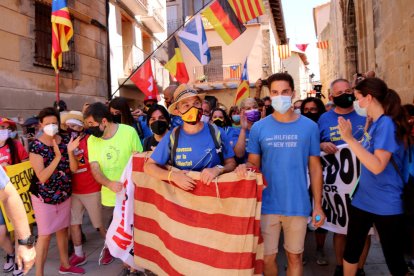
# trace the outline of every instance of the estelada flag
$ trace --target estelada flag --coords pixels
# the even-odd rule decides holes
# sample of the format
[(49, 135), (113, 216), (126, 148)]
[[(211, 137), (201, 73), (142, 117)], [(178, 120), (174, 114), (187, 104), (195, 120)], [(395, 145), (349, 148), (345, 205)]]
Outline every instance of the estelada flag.
[(210, 23), (228, 46), (233, 41), (239, 37), (246, 29), (246, 27), (240, 21), (235, 14), (233, 10), (227, 0), (215, 0), (212, 4), (203, 11), (202, 14)]
[(234, 105), (236, 105), (240, 106), (242, 100), (243, 100), (249, 97), (250, 93), (250, 89), (248, 76), (247, 67), (247, 58), (246, 61), (244, 65), (243, 70), (241, 77), (241, 81), (238, 87), (235, 98)]
[(317, 42), (317, 48), (322, 49), (327, 49), (329, 45), (328, 40), (324, 40), (326, 41), (321, 41)]
[(73, 29), (71, 20), (69, 10), (67, 6), (66, 0), (53, 0), (52, 5), (52, 12), (51, 16), (52, 28), (52, 43), (51, 64), (57, 72), (62, 66), (62, 52), (69, 51), (68, 41), (72, 38), (73, 34)]
[(169, 59), (168, 61), (164, 66), (176, 80), (180, 83), (187, 83), (189, 80), (188, 72), (187, 71), (179, 46), (175, 37), (176, 36), (173, 36), (168, 43), (168, 55)]
[(158, 93), (158, 89), (153, 76), (151, 64), (151, 59), (147, 59), (144, 63), (130, 78), (135, 84), (144, 94), (148, 96), (153, 95), (157, 95)]
[(136, 264), (159, 275), (255, 275), (263, 275), (263, 241), (260, 231), (260, 224), (263, 184), (263, 178), (261, 174), (250, 172), (245, 179), (241, 179), (234, 173), (223, 174), (208, 186), (200, 182), (200, 172), (190, 172), (186, 174), (197, 182), (196, 188), (192, 191), (185, 191), (179, 188), (174, 184), (156, 179), (142, 172), (147, 157), (143, 154), (134, 155), (132, 178), (135, 184), (134, 202), (134, 259)]
[(228, 1), (236, 15), (241, 22), (245, 23), (261, 15), (263, 15), (265, 10), (264, 5), (262, 0), (228, 0)]

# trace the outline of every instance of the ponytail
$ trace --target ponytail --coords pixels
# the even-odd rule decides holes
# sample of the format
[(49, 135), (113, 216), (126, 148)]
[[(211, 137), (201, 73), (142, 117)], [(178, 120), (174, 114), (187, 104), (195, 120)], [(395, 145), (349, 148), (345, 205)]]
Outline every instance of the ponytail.
[(6, 141), (6, 145), (8, 146), (10, 153), (12, 164), (12, 165), (17, 164), (21, 162), (15, 142), (12, 138), (8, 138)]
[(396, 132), (397, 137), (403, 142), (407, 143), (410, 135), (409, 130), (410, 129), (407, 117), (401, 104), (401, 99), (396, 91), (392, 89), (388, 89), (388, 91), (383, 102), (381, 103), (384, 109), (384, 113), (392, 118), (397, 127)]

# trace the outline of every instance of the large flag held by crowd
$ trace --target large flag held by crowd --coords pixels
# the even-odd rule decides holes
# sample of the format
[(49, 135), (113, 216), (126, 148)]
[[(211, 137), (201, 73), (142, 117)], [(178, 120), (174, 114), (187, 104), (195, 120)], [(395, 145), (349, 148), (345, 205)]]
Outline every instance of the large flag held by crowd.
[(73, 35), (73, 29), (71, 20), (69, 10), (67, 6), (66, 0), (53, 0), (52, 5), (52, 13), (51, 17), (52, 27), (52, 46), (51, 63), (56, 72), (62, 67), (62, 53), (70, 50), (68, 44)]
[[(126, 168), (123, 179), (125, 189), (117, 198), (113, 221), (107, 235), (107, 244), (112, 254), (138, 269), (148, 269), (159, 275), (263, 275), (263, 242), (260, 232), (260, 220), (262, 199), (263, 179), (261, 174), (250, 172), (246, 179), (239, 179), (235, 173), (222, 174), (215, 182), (208, 185), (200, 183), (200, 172), (190, 172), (189, 176), (198, 182), (195, 189), (190, 192), (182, 190), (171, 183), (160, 181), (143, 173), (143, 164), (149, 158), (147, 153), (133, 155), (132, 162)], [(130, 194), (134, 188), (134, 197)], [(132, 253), (135, 261), (131, 262)], [(131, 238), (133, 224), (133, 240)], [(132, 201), (134, 206), (130, 208)]]

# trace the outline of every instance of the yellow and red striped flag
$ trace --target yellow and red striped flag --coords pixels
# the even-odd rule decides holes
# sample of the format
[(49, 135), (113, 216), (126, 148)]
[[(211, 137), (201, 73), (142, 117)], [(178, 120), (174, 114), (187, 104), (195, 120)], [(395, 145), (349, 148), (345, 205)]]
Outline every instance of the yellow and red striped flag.
[(291, 55), (291, 53), (290, 48), (288, 44), (283, 44), (285, 45), (278, 45), (278, 55), (280, 59), (286, 59), (290, 57)]
[(327, 49), (329, 45), (328, 40), (324, 40), (326, 41), (318, 41), (317, 44), (317, 48), (322, 49)]
[(52, 5), (52, 13), (51, 17), (52, 27), (52, 45), (51, 64), (57, 72), (62, 66), (62, 52), (69, 51), (68, 43), (73, 35), (73, 29), (71, 20), (69, 10), (67, 6), (66, 0), (53, 0)]
[(215, 0), (212, 4), (203, 11), (202, 14), (210, 23), (221, 37), (228, 46), (233, 41), (239, 37), (246, 29), (242, 22), (240, 22), (229, 4), (226, 0)]
[(228, 0), (228, 1), (236, 15), (239, 19), (241, 22), (245, 23), (261, 15), (263, 15), (265, 10), (264, 5), (262, 0)]
[(263, 178), (261, 174), (251, 172), (245, 179), (241, 179), (234, 173), (222, 174), (216, 182), (208, 185), (200, 183), (200, 172), (191, 172), (187, 175), (196, 180), (197, 184), (195, 189), (190, 192), (181, 189), (170, 183), (158, 180), (143, 173), (143, 165), (147, 158), (144, 154), (138, 154), (134, 156), (132, 178), (135, 184), (134, 225), (134, 258), (136, 264), (159, 275), (263, 275), (263, 242), (260, 232), (260, 223), (263, 182)]
[(237, 90), (235, 98), (234, 105), (240, 106), (242, 100), (243, 100), (249, 97), (250, 95), (250, 88), (248, 75), (247, 66), (247, 58), (243, 67), (243, 71), (241, 76), (241, 80)]

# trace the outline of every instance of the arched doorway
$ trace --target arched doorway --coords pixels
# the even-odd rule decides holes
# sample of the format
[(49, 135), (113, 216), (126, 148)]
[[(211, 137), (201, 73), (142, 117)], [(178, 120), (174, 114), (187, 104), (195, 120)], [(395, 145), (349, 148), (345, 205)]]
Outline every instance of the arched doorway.
[(354, 0), (349, 0), (346, 8), (344, 24), (345, 48), (346, 77), (351, 80), (353, 75), (358, 72), (358, 46), (356, 26), (356, 14), (355, 9)]

